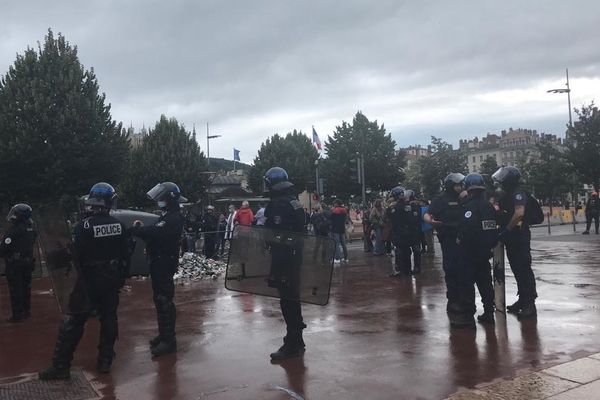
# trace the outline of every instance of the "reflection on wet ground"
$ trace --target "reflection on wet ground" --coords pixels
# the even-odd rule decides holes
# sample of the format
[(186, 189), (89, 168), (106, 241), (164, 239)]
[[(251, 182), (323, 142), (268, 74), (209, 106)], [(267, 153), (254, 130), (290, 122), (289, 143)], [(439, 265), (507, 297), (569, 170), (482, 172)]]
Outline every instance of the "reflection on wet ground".
[[(351, 262), (335, 269), (330, 303), (327, 307), (304, 306), (306, 352), (305, 357), (271, 365), (268, 354), (280, 346), (284, 328), (277, 300), (230, 292), (223, 288), (223, 280), (198, 282), (177, 287), (179, 353), (155, 360), (150, 359), (147, 342), (155, 333), (155, 318), (148, 279), (131, 281), (131, 290), (123, 293), (119, 314), (121, 326), (116, 358), (112, 374), (100, 376), (94, 372), (98, 331), (98, 321), (90, 321), (73, 364), (83, 368), (104, 398), (195, 399), (438, 399), (480, 384), (529, 372), (600, 351), (598, 300), (600, 296), (600, 271), (597, 260), (600, 249), (600, 241), (592, 235), (586, 239), (564, 232), (569, 240), (555, 240), (561, 232), (557, 229), (550, 241), (541, 232), (534, 232), (532, 251), (539, 292), (537, 321), (520, 322), (510, 314), (506, 319), (498, 315), (496, 327), (478, 326), (476, 330), (450, 330), (445, 310), (445, 293), (439, 248), (435, 257), (424, 257), (424, 272), (418, 277), (390, 278), (391, 259), (386, 256), (375, 257), (363, 254), (357, 243), (350, 247)], [(29, 321), (15, 325), (0, 322), (0, 378), (33, 372), (49, 364), (60, 316), (49, 292), (47, 279), (35, 281), (33, 303), (34, 317)], [(512, 275), (507, 269), (507, 303), (515, 299), (516, 286)], [(5, 286), (0, 286), (3, 316), (7, 315)]]

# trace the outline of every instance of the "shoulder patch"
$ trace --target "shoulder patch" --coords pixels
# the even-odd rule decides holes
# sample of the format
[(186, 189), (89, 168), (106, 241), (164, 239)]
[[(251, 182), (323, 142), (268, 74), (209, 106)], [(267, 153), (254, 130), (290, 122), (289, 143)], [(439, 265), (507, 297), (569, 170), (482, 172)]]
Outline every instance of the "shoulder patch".
[(12, 243), (12, 239), (10, 237), (6, 237), (8, 238), (5, 238), (4, 242), (7, 246), (8, 245)]
[(155, 226), (158, 227), (162, 228), (163, 227), (166, 225), (166, 221), (160, 221), (156, 223)]
[(519, 201), (523, 200), (523, 195), (521, 193), (517, 193), (515, 196), (515, 199)]
[(113, 224), (98, 225), (93, 227), (94, 238), (106, 237), (111, 236), (117, 236), (122, 234), (121, 223), (115, 223)]
[(484, 231), (491, 230), (495, 230), (496, 228), (496, 221), (494, 220), (483, 220), (482, 223), (482, 228)]
[(295, 210), (303, 208), (302, 204), (297, 200), (295, 199), (291, 201), (290, 202), (290, 203)]
[(464, 215), (465, 218), (470, 218), (472, 216), (472, 212), (470, 211), (466, 211)]
[(412, 209), (410, 205), (407, 205), (404, 207), (404, 211), (410, 212), (411, 210), (412, 212)]
[(89, 219), (85, 219), (83, 225), (84, 229), (89, 229), (90, 227)]

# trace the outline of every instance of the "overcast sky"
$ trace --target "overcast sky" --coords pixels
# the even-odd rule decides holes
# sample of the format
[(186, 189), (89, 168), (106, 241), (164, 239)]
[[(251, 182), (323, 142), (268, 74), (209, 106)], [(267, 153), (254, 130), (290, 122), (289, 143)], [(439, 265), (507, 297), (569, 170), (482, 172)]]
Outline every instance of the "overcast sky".
[(94, 67), (102, 91), (112, 105), (113, 118), (137, 129), (154, 125), (162, 114), (179, 119), (190, 130), (195, 122), (201, 147), (206, 152), (206, 122), (210, 122), (210, 133), (223, 135), (210, 141), (211, 156), (231, 159), (233, 146), (241, 150), (242, 161), (251, 163), (261, 143), (274, 133), (284, 134), (296, 128), (308, 134), (313, 124), (323, 142), (343, 120), (350, 122), (357, 110), (385, 125), (399, 146), (428, 143), (431, 134), (452, 142), (518, 126), (563, 136), (568, 118), (566, 94), (547, 94), (546, 89), (565, 87), (565, 67), (569, 68), (573, 108), (593, 101), (600, 92), (600, 54), (598, 50), (600, 2), (571, 0), (373, 1), (263, 1), (259, 0), (167, 1), (130, 0), (42, 1), (7, 2), (0, 13), (0, 75), (6, 72), (18, 54), (42, 41), (49, 27), (78, 47), (80, 60), (86, 68)]

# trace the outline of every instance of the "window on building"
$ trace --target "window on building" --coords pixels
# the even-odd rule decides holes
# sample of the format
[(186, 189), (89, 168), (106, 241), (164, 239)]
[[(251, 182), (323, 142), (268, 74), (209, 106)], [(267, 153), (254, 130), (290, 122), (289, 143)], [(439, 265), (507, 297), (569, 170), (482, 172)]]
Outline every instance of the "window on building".
[(480, 158), (480, 162), (484, 161), (483, 160), (483, 156), (481, 155), (478, 157)]
[(497, 157), (497, 154), (495, 153), (494, 152), (493, 157), (496, 161)]
[(472, 158), (472, 162), (476, 162), (476, 158), (474, 155)]

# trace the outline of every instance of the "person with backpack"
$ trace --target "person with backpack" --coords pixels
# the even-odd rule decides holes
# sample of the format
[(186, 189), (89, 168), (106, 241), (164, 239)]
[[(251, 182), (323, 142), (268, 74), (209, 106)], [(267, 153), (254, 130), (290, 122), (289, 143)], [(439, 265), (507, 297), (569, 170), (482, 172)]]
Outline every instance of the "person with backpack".
[(467, 195), (463, 202), (463, 214), (458, 226), (457, 242), (459, 246), (461, 277), (459, 294), (461, 313), (451, 316), (451, 326), (458, 328), (466, 327), (472, 329), (475, 325), (473, 318), (476, 310), (474, 283), (476, 284), (481, 295), (484, 310), (483, 314), (478, 316), (477, 320), (482, 323), (494, 323), (494, 291), (492, 281), (490, 259), (492, 255), (492, 249), (497, 245), (498, 235), (495, 217), (496, 213), (492, 205), (484, 198), (485, 184), (483, 177), (479, 174), (473, 173), (465, 177), (464, 184)]
[(313, 260), (316, 260), (320, 249), (321, 251), (321, 258), (324, 262), (326, 255), (326, 250), (327, 250), (324, 238), (330, 237), (329, 236), (331, 228), (331, 219), (329, 213), (323, 210), (320, 206), (316, 206), (313, 210), (310, 221), (313, 227), (313, 233), (317, 238), (316, 245), (313, 252)]
[(498, 169), (492, 176), (496, 186), (500, 188), (499, 209), (499, 217), (500, 229), (499, 240), (505, 244), (508, 259), (517, 284), (519, 299), (511, 305), (507, 306), (507, 312), (517, 314), (519, 319), (532, 318), (537, 316), (535, 301), (537, 297), (535, 277), (531, 266), (532, 262), (530, 246), (531, 236), (529, 225), (539, 223), (540, 213), (543, 221), (543, 214), (537, 200), (520, 188), (521, 173), (516, 167), (506, 166)]

